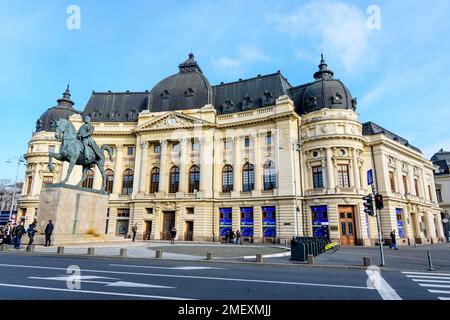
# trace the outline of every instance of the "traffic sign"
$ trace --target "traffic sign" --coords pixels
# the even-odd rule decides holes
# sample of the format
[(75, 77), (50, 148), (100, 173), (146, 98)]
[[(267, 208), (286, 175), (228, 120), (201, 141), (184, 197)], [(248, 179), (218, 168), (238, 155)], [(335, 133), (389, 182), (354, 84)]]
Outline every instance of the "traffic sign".
[(373, 185), (373, 170), (371, 169), (367, 171), (367, 175), (368, 185)]

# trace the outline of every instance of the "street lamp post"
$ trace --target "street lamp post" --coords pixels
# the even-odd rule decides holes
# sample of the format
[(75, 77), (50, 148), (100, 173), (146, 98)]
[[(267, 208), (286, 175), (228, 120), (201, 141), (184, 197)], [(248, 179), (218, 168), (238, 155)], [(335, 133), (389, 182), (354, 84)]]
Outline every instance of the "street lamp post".
[[(292, 147), (294, 152), (293, 156), (294, 170), (294, 190), (295, 198), (296, 222), (297, 238), (299, 235), (299, 212), (300, 210), (298, 204), (297, 182), (296, 168), (296, 164), (295, 157), (297, 155), (294, 153), (300, 151), (301, 147), (301, 143), (297, 140), (293, 140), (295, 141), (292, 141)], [(303, 236), (305, 236), (305, 218), (302, 209), (302, 222)], [(301, 171), (300, 164), (299, 165), (300, 174), (301, 176)]]
[[(12, 216), (13, 209), (14, 205), (16, 192), (17, 186), (18, 175), (20, 166), (20, 164), (24, 162), (24, 159), (20, 156), (18, 157), (16, 175), (13, 190), (13, 194), (11, 203), (9, 216), (9, 220), (11, 220)], [(12, 163), (11, 159), (6, 162), (8, 163)]]

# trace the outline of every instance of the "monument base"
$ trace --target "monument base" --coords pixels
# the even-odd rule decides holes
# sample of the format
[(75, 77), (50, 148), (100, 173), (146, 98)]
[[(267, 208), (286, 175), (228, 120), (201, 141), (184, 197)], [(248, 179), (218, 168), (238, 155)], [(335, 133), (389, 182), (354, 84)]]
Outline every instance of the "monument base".
[(54, 227), (51, 239), (52, 245), (73, 244), (87, 242), (104, 241), (109, 237), (105, 235), (106, 224), (108, 205), (108, 195), (103, 192), (74, 186), (57, 184), (59, 185), (47, 185), (42, 191), (40, 195), (37, 220), (38, 220), (36, 240), (36, 244), (41, 245), (45, 245), (45, 228), (49, 221), (52, 220)]

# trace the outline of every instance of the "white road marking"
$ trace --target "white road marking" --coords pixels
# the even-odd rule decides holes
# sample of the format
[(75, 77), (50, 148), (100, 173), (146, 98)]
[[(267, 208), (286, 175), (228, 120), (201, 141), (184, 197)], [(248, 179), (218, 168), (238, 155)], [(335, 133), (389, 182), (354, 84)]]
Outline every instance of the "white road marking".
[(369, 279), (373, 279), (374, 282), (375, 280), (374, 286), (375, 288), (383, 299), (384, 300), (402, 300), (402, 299), (396, 292), (387, 282), (381, 275), (380, 272), (375, 271), (371, 270), (366, 270), (367, 276), (368, 274)]
[(438, 299), (443, 300), (450, 300), (450, 297), (438, 297)]
[(450, 278), (450, 274), (443, 273), (439, 273), (423, 272), (401, 272), (404, 274), (410, 274), (427, 275), (444, 276), (449, 276)]
[(138, 268), (155, 269), (174, 270), (186, 270), (190, 271), (197, 270), (206, 270), (210, 269), (221, 270), (225, 270), (224, 268), (208, 267), (187, 266), (175, 267), (167, 267), (147, 266), (131, 265), (117, 264), (110, 264), (110, 266), (125, 267)]
[(103, 281), (99, 281), (87, 280), (93, 278), (98, 278), (113, 279), (118, 280), (120, 279), (102, 277), (88, 276), (75, 277), (71, 278), (70, 276), (64, 276), (62, 277), (27, 277), (30, 279), (44, 280), (55, 281), (63, 281), (63, 282), (80, 280), (82, 283), (105, 284), (106, 286), (125, 287), (153, 288), (170, 289), (175, 289), (175, 287), (162, 286), (149, 284), (139, 283), (120, 281), (111, 282)]
[[(188, 275), (158, 274), (128, 272), (115, 271), (83, 269), (80, 271), (85, 272), (115, 274), (135, 275), (148, 276), (161, 277), (176, 278), (199, 279), (205, 280), (226, 281), (243, 282), (264, 283), (281, 284), (290, 285), (305, 286), (328, 287), (354, 289), (372, 290), (375, 288), (371, 288), (360, 286), (339, 285), (312, 283), (291, 282), (277, 281), (268, 280), (248, 279), (232, 278), (210, 277), (205, 277)], [(0, 264), (0, 267), (8, 267), (36, 269), (59, 270), (66, 270), (65, 268), (55, 267), (36, 266), (24, 265)]]
[(433, 276), (428, 276), (412, 275), (406, 275), (406, 277), (411, 278), (416, 278), (414, 279), (418, 278), (421, 279), (419, 278), (428, 279), (435, 279), (450, 280), (450, 277)]
[(438, 283), (446, 283), (450, 284), (450, 281), (442, 280), (436, 280), (420, 279), (411, 279), (415, 282), (421, 282)]
[(158, 299), (175, 300), (193, 300), (195, 299), (182, 298), (178, 297), (162, 296), (153, 295), (133, 294), (126, 293), (110, 292), (95, 291), (85, 290), (76, 290), (60, 288), (42, 287), (36, 286), (18, 285), (12, 284), (0, 283), (0, 286), (5, 287), (11, 287), (28, 289), (39, 290), (53, 291), (66, 292), (75, 293), (90, 294), (103, 295), (118, 296), (122, 296), (138, 298)]
[(419, 283), (419, 286), (425, 287), (429, 287), (444, 288), (450, 288), (450, 285), (433, 284), (423, 284)]
[(445, 294), (449, 294), (450, 296), (450, 291), (442, 290), (427, 290), (432, 293)]

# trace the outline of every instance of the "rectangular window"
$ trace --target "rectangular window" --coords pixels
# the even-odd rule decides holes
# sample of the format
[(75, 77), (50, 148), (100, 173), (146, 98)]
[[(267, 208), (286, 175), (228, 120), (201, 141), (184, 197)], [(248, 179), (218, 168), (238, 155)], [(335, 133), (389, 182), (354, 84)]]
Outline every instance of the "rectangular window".
[(27, 187), (27, 191), (26, 192), (28, 196), (31, 192), (32, 183), (33, 179), (32, 176), (29, 176), (28, 179)]
[(396, 192), (395, 187), (395, 181), (394, 172), (390, 171), (389, 173), (389, 177), (390, 183), (391, 192)]
[(197, 141), (193, 141), (192, 144), (192, 151), (199, 151), (200, 147), (199, 142)]
[(224, 140), (224, 150), (231, 150), (232, 148), (232, 141), (230, 140), (226, 140), (228, 139)]
[(194, 213), (194, 208), (190, 207), (188, 208), (186, 208), (186, 213), (189, 215), (193, 215)]
[(270, 131), (266, 136), (266, 145), (272, 145), (272, 134)]
[(146, 214), (150, 215), (153, 214), (153, 208), (146, 208)]
[(53, 177), (51, 176), (44, 176), (43, 179), (42, 183), (42, 187), (43, 189), (46, 185), (54, 183), (53, 182)]
[(180, 144), (178, 143), (174, 143), (173, 146), (173, 152), (180, 152)]
[(443, 202), (441, 189), (439, 188), (436, 189), (437, 200), (440, 204), (441, 203)]
[(161, 153), (161, 145), (155, 145), (154, 148), (154, 153), (158, 154)]
[(416, 196), (420, 197), (419, 189), (418, 180), (416, 177), (414, 180), (415, 190)]
[(134, 147), (132, 146), (128, 146), (127, 149), (127, 154), (128, 156), (132, 156), (134, 153)]
[(430, 185), (428, 185), (429, 199), (431, 203), (433, 200), (432, 194), (432, 190)]
[(338, 186), (342, 188), (346, 188), (350, 187), (349, 180), (349, 170), (348, 165), (338, 165)]
[(396, 211), (396, 215), (398, 231), (398, 237), (400, 238), (404, 238), (404, 233), (403, 216), (403, 210), (399, 208), (397, 208)]
[(54, 145), (49, 145), (49, 150), (48, 148), (49, 152), (50, 153), (51, 153), (55, 152), (56, 148)]
[(312, 168), (313, 176), (313, 185), (314, 189), (319, 189), (323, 188), (323, 175), (322, 166), (317, 166)]
[(250, 138), (249, 137), (245, 137), (244, 144), (245, 144), (245, 148), (249, 148), (250, 146)]
[(404, 191), (405, 191), (405, 195), (409, 192), (407, 178), (407, 176), (403, 175), (402, 177), (403, 181)]

